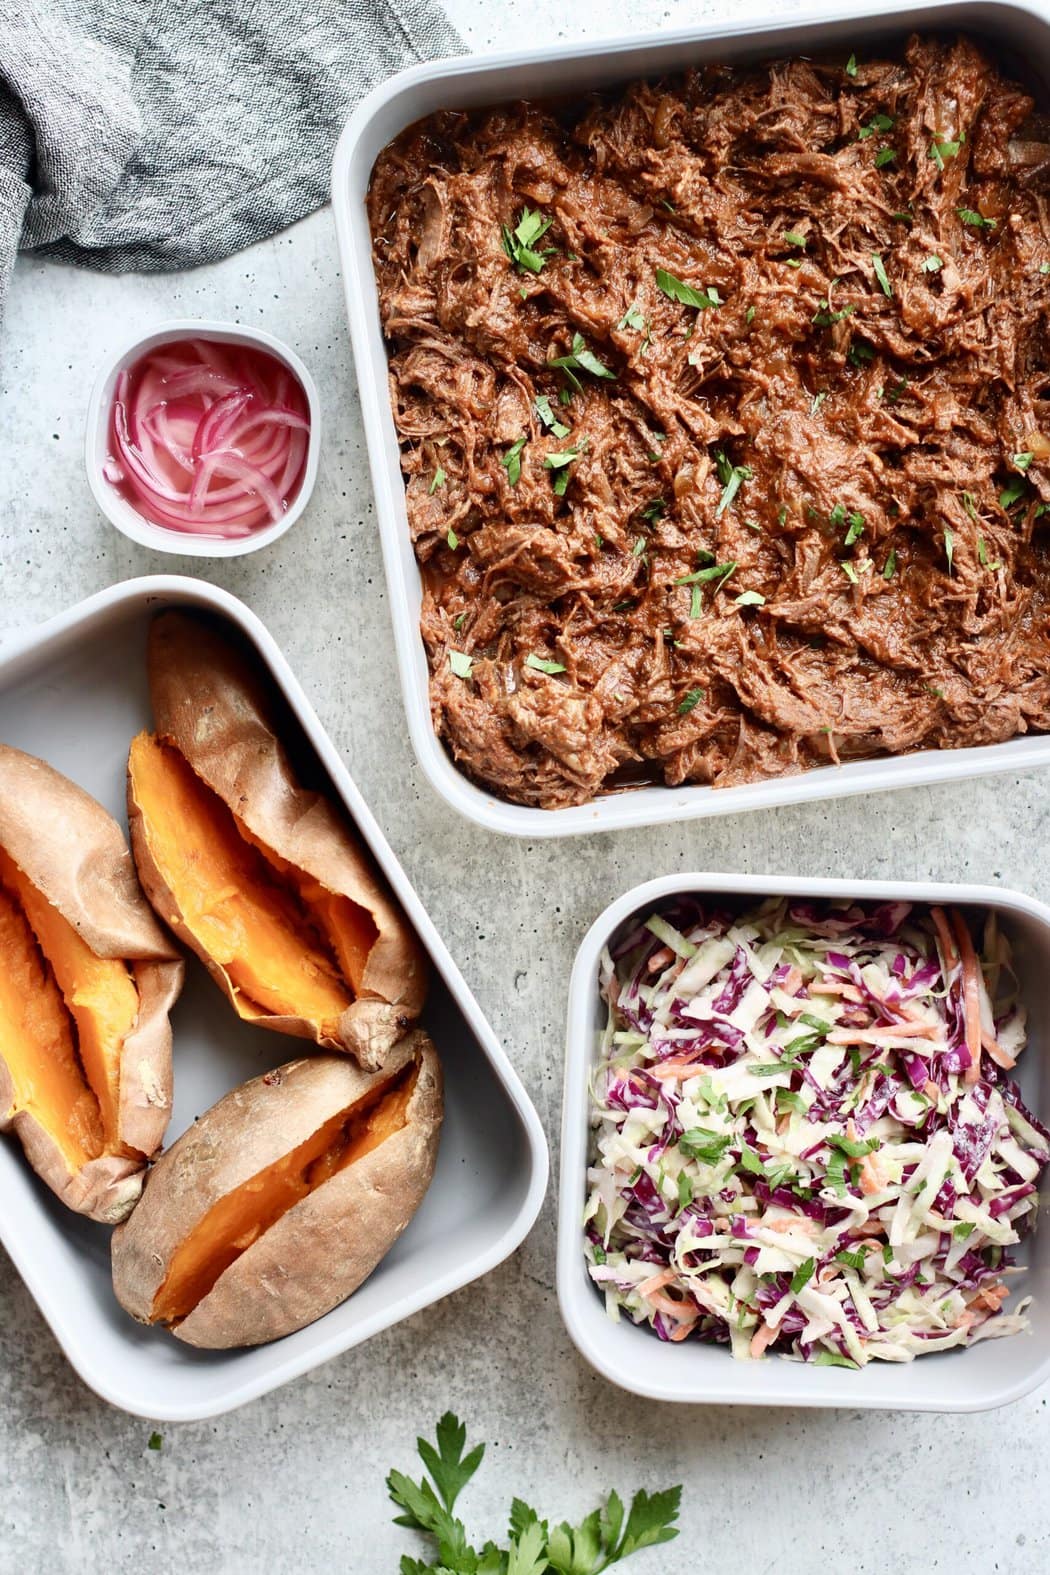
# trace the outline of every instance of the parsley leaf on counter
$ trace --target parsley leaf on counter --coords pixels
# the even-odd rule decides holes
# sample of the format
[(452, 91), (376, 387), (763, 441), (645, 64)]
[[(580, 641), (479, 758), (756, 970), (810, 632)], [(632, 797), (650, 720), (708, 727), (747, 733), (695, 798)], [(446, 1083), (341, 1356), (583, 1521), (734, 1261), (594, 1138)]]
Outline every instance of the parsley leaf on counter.
[(656, 283), (659, 289), (671, 299), (702, 311), (718, 307), (723, 304), (716, 288), (698, 289), (673, 275), (663, 268), (657, 268), (655, 272)]
[(452, 1413), (444, 1414), (437, 1426), (437, 1449), (421, 1437), (416, 1443), (427, 1473), (419, 1482), (394, 1469), (385, 1481), (391, 1498), (401, 1511), (394, 1523), (430, 1536), (436, 1542), (437, 1564), (404, 1556), (401, 1561), (401, 1575), (545, 1575), (597, 1575), (644, 1548), (664, 1544), (677, 1536), (681, 1489), (677, 1487), (651, 1494), (643, 1490), (634, 1495), (628, 1512), (616, 1492), (611, 1492), (603, 1508), (593, 1510), (577, 1527), (564, 1522), (552, 1527), (519, 1497), (512, 1500), (506, 1548), (489, 1541), (479, 1550), (468, 1542), (465, 1526), (453, 1513), (459, 1494), (481, 1464), (485, 1447), (480, 1444), (465, 1455), (466, 1429)]

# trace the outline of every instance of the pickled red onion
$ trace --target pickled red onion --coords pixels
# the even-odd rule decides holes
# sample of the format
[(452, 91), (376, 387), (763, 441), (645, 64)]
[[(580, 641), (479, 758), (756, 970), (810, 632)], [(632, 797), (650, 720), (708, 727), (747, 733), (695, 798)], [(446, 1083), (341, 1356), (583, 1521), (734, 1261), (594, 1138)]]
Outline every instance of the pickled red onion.
[(282, 518), (301, 487), (308, 449), (309, 411), (303, 386), (276, 357), (259, 348), (201, 340), (188, 340), (162, 345), (119, 374), (110, 418), (110, 452), (102, 469), (106, 479), (145, 518), (168, 529), (225, 539), (244, 536)]

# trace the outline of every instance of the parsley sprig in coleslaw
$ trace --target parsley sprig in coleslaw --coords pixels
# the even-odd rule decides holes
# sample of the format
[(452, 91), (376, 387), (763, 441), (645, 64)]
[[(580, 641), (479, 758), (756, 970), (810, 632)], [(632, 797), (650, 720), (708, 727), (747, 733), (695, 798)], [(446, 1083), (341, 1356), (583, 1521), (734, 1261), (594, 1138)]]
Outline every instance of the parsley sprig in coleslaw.
[(1025, 1107), (1010, 1074), (1026, 1040), (1007, 940), (988, 916), (979, 958), (966, 919), (952, 910), (775, 899), (741, 916), (687, 901), (650, 917), (601, 960), (601, 989), (609, 1011), (592, 1084), (593, 1141), (585, 1228), (588, 1269), (614, 1317), (622, 1311), (664, 1339), (728, 1342), (735, 1357), (759, 1357), (769, 1350), (826, 1365), (861, 1366), (874, 1359), (901, 1361), (1026, 1328), (1025, 1304), (1003, 1311), (1014, 1274), (1010, 1250), (1035, 1220), (1039, 1173), (1050, 1157), (1050, 1134)]

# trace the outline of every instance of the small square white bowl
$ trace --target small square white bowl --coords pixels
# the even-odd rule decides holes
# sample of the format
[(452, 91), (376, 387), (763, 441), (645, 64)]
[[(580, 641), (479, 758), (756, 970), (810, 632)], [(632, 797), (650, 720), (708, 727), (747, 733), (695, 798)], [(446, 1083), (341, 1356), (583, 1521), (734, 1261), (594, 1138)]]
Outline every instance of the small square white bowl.
[[(271, 1345), (235, 1351), (200, 1351), (134, 1322), (115, 1301), (110, 1282), (109, 1229), (69, 1212), (32, 1174), (15, 1139), (0, 1136), (0, 1238), (71, 1363), (86, 1383), (111, 1404), (152, 1419), (178, 1421), (212, 1417), (267, 1392), (405, 1318), (493, 1268), (517, 1247), (533, 1224), (546, 1190), (549, 1156), (539, 1117), (501, 1047), (268, 630), (242, 603), (224, 591), (187, 577), (157, 576), (122, 583), (86, 600), (0, 650), (0, 738), (42, 757), (80, 783), (123, 824), (127, 752), (134, 733), (151, 725), (145, 663), (147, 625), (155, 612), (175, 604), (222, 618), (268, 668), (278, 702), (288, 706), (288, 746), (304, 778), (336, 797), (399, 899), (432, 962), (432, 981), (423, 1019), (441, 1054), (446, 1074), (446, 1114), (435, 1177), (421, 1208), (391, 1252), (353, 1296), (317, 1322)], [(188, 959), (186, 987), (173, 1012), (175, 1096), (169, 1143), (231, 1087), (305, 1052), (302, 1042), (241, 1023), (195, 958)]]
[(1045, 1116), (1050, 1084), (1050, 907), (1019, 892), (985, 886), (807, 879), (698, 873), (673, 875), (637, 886), (607, 908), (592, 925), (577, 952), (569, 998), (558, 1233), (557, 1285), (563, 1320), (580, 1353), (613, 1384), (649, 1398), (673, 1402), (969, 1412), (998, 1407), (1021, 1397), (1050, 1376), (1050, 1199), (1041, 1196), (1037, 1229), (1016, 1254), (1027, 1269), (1018, 1294), (1032, 1294), (1031, 1332), (901, 1364), (874, 1363), (857, 1372), (770, 1357), (756, 1361), (736, 1361), (725, 1347), (692, 1342), (666, 1343), (625, 1317), (614, 1322), (585, 1268), (582, 1225), (590, 1135), (589, 1080), (605, 1010), (599, 994), (598, 971), (602, 949), (662, 903), (680, 895), (711, 895), (749, 906), (771, 895), (951, 904), (970, 912), (994, 910), (1013, 945), (1029, 1024), (1029, 1043), (1018, 1065), (1019, 1082), (1029, 1107)]
[[(321, 409), (315, 381), (298, 355), (281, 340), (263, 330), (232, 323), (190, 319), (168, 321), (113, 352), (101, 366), (89, 399), (85, 437), (85, 462), (89, 485), (98, 507), (118, 530), (135, 542), (161, 552), (186, 557), (220, 558), (246, 555), (271, 545), (286, 533), (304, 512), (313, 490), (318, 469), (321, 435)], [(225, 539), (174, 530), (148, 520), (105, 478), (104, 469), (109, 455), (110, 419), (116, 383), (120, 373), (159, 346), (193, 338), (265, 350), (285, 366), (302, 386), (307, 403), (310, 424), (305, 465), (300, 486), (281, 518), (242, 537)]]

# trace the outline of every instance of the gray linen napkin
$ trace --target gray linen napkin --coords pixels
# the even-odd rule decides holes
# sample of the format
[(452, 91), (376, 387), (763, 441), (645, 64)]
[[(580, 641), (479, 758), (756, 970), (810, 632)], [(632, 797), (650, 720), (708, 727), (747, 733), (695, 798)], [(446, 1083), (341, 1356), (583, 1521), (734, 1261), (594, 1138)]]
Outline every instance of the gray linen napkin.
[(333, 145), (349, 109), (376, 83), (419, 59), (460, 52), (463, 47), (436, 0), (0, 0), (0, 309), (18, 247), (109, 272), (169, 269), (215, 260), (278, 230), (327, 201)]

